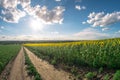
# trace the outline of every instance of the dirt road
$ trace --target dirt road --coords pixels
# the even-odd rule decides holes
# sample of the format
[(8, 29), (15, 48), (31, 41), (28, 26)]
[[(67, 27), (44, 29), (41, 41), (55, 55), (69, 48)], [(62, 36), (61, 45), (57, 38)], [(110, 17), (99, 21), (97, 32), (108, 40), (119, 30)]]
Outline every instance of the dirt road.
[(23, 49), (22, 47), (16, 58), (13, 64), (12, 68), (10, 72), (10, 75), (8, 80), (30, 80), (30, 78), (28, 75), (27, 77), (27, 73), (25, 69), (25, 65), (24, 62), (25, 64), (25, 59)]
[(43, 80), (72, 80), (69, 78), (71, 74), (68, 73), (62, 70), (58, 70), (56, 69), (51, 65), (47, 62), (39, 58), (34, 54), (26, 48), (25, 47), (26, 52), (31, 60), (31, 61), (34, 65), (38, 72), (41, 76)]

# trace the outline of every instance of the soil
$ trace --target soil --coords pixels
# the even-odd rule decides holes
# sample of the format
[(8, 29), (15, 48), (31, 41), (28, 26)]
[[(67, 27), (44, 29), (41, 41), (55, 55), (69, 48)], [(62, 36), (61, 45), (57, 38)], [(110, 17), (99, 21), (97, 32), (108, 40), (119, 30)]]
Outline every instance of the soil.
[(26, 48), (25, 49), (25, 50), (28, 55), (28, 56), (33, 64), (37, 70), (38, 72), (41, 76), (43, 80), (73, 80), (74, 79), (72, 75), (70, 73), (66, 72), (61, 69), (60, 70), (56, 69), (53, 65), (49, 64), (48, 62), (43, 60), (39, 58), (33, 53)]
[(15, 58), (10, 61), (2, 72), (0, 76), (0, 80), (31, 80), (33, 79), (29, 76), (28, 75), (26, 70), (25, 59), (23, 49), (22, 47), (20, 51)]
[(27, 72), (25, 68), (25, 58), (23, 50), (23, 49), (22, 47), (16, 58), (10, 72), (9, 80), (31, 80), (31, 79), (27, 74)]

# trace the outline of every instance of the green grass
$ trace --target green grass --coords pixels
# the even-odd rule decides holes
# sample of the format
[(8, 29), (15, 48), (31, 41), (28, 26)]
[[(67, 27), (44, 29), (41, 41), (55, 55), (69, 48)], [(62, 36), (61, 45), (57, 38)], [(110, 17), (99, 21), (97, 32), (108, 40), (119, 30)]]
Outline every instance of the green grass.
[(120, 80), (120, 70), (117, 70), (113, 77), (113, 80)]
[(0, 45), (0, 74), (2, 71), (11, 59), (15, 57), (19, 51), (20, 49), (20, 45)]
[(109, 80), (110, 78), (111, 77), (107, 74), (105, 75), (103, 80)]
[(26, 53), (25, 54), (25, 64), (28, 66), (26, 68), (28, 72), (28, 75), (33, 76), (34, 76), (34, 80), (42, 80), (41, 77), (34, 66)]
[(93, 80), (94, 76), (95, 78), (95, 73), (91, 72), (88, 72), (85, 76), (86, 78), (91, 80), (92, 79)]

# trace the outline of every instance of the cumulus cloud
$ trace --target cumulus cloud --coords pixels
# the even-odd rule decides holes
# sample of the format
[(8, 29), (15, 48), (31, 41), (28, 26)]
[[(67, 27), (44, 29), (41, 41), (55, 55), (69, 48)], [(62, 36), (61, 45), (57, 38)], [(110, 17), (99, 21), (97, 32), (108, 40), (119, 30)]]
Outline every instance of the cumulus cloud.
[(26, 6), (30, 6), (31, 2), (31, 0), (18, 0), (18, 4), (21, 4), (23, 8), (28, 7)]
[(21, 7), (25, 7), (29, 5), (30, 5), (31, 1), (32, 0), (0, 0), (0, 6), (1, 6), (6, 9), (9, 8), (17, 8), (17, 5), (20, 4), (23, 6)]
[[(52, 24), (53, 23), (57, 23), (62, 24), (63, 18), (63, 13), (65, 10), (65, 8), (61, 6), (57, 6), (55, 7), (51, 10), (50, 10), (45, 6), (40, 7), (40, 5), (37, 5), (33, 7), (29, 4), (31, 4), (31, 0), (4, 0), (0, 1), (0, 6), (1, 6), (5, 9), (3, 10), (2, 11), (2, 19), (7, 22), (16, 23), (18, 22), (20, 18), (24, 17), (26, 14), (27, 12), (27, 14), (36, 18), (38, 18), (44, 22), (44, 23), (48, 23)], [(19, 5), (21, 5), (23, 9), (21, 10), (16, 7)], [(56, 0), (59, 1), (61, 0)]]
[(20, 10), (12, 8), (8, 8), (10, 9), (7, 9), (3, 11), (2, 12), (3, 16), (3, 20), (7, 22), (16, 23), (18, 23), (19, 19), (25, 16), (26, 14), (26, 13)]
[(73, 35), (79, 38), (80, 39), (89, 39), (87, 40), (92, 39), (99, 39), (108, 38), (109, 36), (109, 35), (105, 33), (101, 33), (97, 30), (92, 28), (87, 28)]
[(83, 10), (87, 8), (84, 6), (81, 7), (80, 5), (75, 5), (75, 9), (79, 10)]
[[(17, 8), (17, 5), (21, 3), (19, 2), (22, 1), (22, 0), (18, 1), (20, 0), (3, 0), (0, 2), (0, 6), (1, 6), (5, 9), (1, 11), (3, 12), (1, 13), (2, 15), (2, 19), (7, 22), (14, 23), (18, 23), (19, 19), (25, 16), (27, 14), (25, 12), (20, 10), (20, 9)], [(24, 0), (25, 1), (27, 0)]]
[(55, 0), (56, 2), (60, 2), (62, 0)]
[(88, 17), (89, 19), (88, 18), (87, 23), (92, 25), (94, 27), (100, 26), (101, 27), (107, 26), (115, 23), (120, 22), (120, 12), (116, 12), (104, 14), (106, 13), (102, 12), (97, 13), (94, 12), (90, 13)]
[(0, 0), (0, 6), (4, 7), (5, 9), (10, 8), (16, 8), (18, 3), (18, 1), (16, 0)]
[(63, 19), (62, 15), (63, 17), (63, 13), (65, 10), (65, 8), (61, 6), (58, 6), (51, 10), (48, 10), (46, 6), (41, 7), (38, 5), (34, 7), (30, 7), (30, 6), (25, 8), (25, 12), (26, 10), (30, 16), (31, 15), (42, 20), (43, 22), (48, 24), (49, 22), (49, 24), (53, 23), (57, 23), (62, 24)]

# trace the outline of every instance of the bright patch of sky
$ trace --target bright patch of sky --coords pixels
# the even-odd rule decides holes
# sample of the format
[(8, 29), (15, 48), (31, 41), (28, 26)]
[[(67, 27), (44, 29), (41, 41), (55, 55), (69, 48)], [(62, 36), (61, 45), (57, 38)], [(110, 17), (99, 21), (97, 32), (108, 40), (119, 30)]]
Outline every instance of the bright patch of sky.
[(81, 40), (86, 39), (84, 40), (102, 39), (109, 38), (120, 37), (120, 4), (119, 6), (120, 1), (110, 0), (109, 1), (105, 0), (0, 0), (0, 40)]

